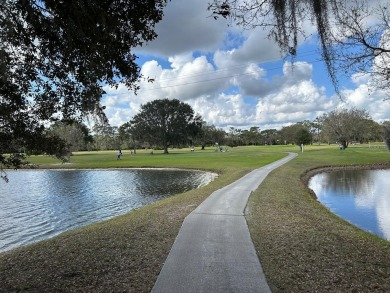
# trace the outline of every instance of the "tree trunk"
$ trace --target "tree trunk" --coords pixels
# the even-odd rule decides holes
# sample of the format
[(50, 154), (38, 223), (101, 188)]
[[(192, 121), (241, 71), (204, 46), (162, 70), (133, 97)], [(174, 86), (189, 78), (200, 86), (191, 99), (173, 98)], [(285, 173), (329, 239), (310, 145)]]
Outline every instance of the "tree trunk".
[(168, 146), (165, 146), (164, 149), (164, 154), (169, 154), (168, 150)]
[(344, 139), (341, 143), (343, 149), (346, 149), (348, 146), (348, 142), (345, 140)]

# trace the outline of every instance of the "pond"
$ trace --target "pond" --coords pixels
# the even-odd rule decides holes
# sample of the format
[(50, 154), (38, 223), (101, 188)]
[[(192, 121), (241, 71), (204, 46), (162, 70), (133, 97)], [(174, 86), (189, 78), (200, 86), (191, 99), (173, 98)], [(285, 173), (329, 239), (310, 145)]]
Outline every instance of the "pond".
[(377, 235), (387, 240), (390, 240), (390, 170), (340, 170), (327, 173), (321, 173), (313, 176), (309, 182), (309, 186), (315, 193), (319, 201), (327, 207), (334, 213), (362, 229)]
[(215, 178), (216, 174), (207, 172), (170, 169), (109, 169), (107, 170), (29, 170), (7, 171), (10, 183), (0, 182), (0, 252), (8, 250), (30, 243), (55, 236), (63, 232), (120, 215), (132, 210), (178, 193), (185, 192), (206, 185)]

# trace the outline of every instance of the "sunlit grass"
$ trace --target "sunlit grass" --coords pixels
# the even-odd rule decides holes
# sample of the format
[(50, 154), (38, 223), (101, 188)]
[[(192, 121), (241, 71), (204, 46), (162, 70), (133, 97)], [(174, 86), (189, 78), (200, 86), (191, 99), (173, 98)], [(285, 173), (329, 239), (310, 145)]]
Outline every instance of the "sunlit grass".
[(298, 148), (274, 146), (275, 147), (241, 147), (229, 148), (229, 152), (216, 152), (214, 148), (206, 148), (206, 150), (196, 149), (194, 153), (187, 149), (171, 149), (169, 154), (164, 154), (160, 151), (153, 150), (153, 156), (150, 150), (137, 150), (137, 154), (131, 154), (129, 150), (122, 150), (123, 155), (121, 160), (117, 160), (117, 151), (76, 152), (70, 157), (69, 164), (61, 164), (61, 162), (53, 158), (46, 156), (32, 156), (28, 158), (29, 162), (41, 168), (96, 168), (151, 167), (163, 167), (180, 168), (203, 169), (212, 170), (216, 171), (232, 167), (255, 168), (265, 163), (269, 163), (282, 156), (280, 152), (287, 151)]

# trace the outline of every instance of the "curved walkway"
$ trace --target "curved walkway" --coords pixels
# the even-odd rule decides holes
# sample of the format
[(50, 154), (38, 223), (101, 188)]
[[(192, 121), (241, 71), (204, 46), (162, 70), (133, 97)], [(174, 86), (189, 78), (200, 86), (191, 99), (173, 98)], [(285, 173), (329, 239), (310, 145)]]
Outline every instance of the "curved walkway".
[(252, 241), (244, 215), (244, 211), (251, 192), (257, 189), (266, 176), (273, 170), (294, 158), (298, 154), (290, 153), (287, 157), (258, 169), (254, 170), (238, 180), (214, 192), (191, 213), (185, 219), (163, 267), (153, 288), (152, 292), (174, 293), (180, 292), (271, 292), (266, 280)]

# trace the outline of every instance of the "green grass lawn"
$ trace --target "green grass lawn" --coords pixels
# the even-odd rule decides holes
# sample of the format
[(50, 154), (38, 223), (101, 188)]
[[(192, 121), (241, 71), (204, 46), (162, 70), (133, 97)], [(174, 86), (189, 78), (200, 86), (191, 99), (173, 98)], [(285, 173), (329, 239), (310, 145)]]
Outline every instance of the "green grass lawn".
[(29, 162), (39, 168), (125, 168), (148, 167), (179, 168), (186, 168), (208, 170), (218, 171), (222, 172), (226, 169), (232, 168), (251, 169), (267, 164), (283, 156), (282, 152), (291, 150), (291, 147), (278, 146), (273, 148), (245, 147), (240, 147), (230, 148), (228, 152), (215, 152), (215, 148), (206, 148), (206, 150), (196, 149), (195, 153), (187, 149), (172, 149), (168, 155), (156, 150), (153, 151), (153, 155), (150, 154), (150, 150), (138, 150), (136, 155), (131, 155), (129, 150), (122, 150), (123, 155), (121, 160), (117, 160), (117, 151), (76, 152), (71, 156), (68, 164), (63, 164), (55, 158), (44, 156), (32, 156), (28, 158)]
[[(154, 283), (184, 219), (195, 207), (214, 191), (236, 180), (251, 170), (283, 157), (287, 151), (300, 151), (297, 146), (260, 146), (256, 147), (236, 147), (225, 153), (215, 152), (213, 148), (192, 152), (188, 149), (174, 150), (167, 156), (156, 150), (153, 155), (146, 151), (138, 151), (136, 155), (131, 156), (129, 151), (125, 151), (122, 160), (117, 160), (116, 151), (104, 152), (80, 152), (71, 157), (70, 164), (61, 164), (56, 160), (43, 156), (30, 157), (30, 162), (42, 168), (80, 168), (167, 167), (199, 169), (217, 171), (221, 176), (205, 187), (174, 196), (110, 220), (65, 233), (57, 237), (5, 253), (0, 254), (0, 292), (70, 292), (150, 292)], [(383, 292), (390, 290), (390, 246), (388, 242), (360, 230), (332, 214), (314, 199), (301, 179), (302, 174), (320, 166), (354, 165), (390, 162), (390, 153), (381, 146), (355, 145), (341, 152), (336, 145), (327, 146), (309, 146), (295, 159), (271, 173), (257, 191), (253, 193), (248, 204), (247, 219), (253, 240), (271, 287), (276, 292), (324, 292)]]

